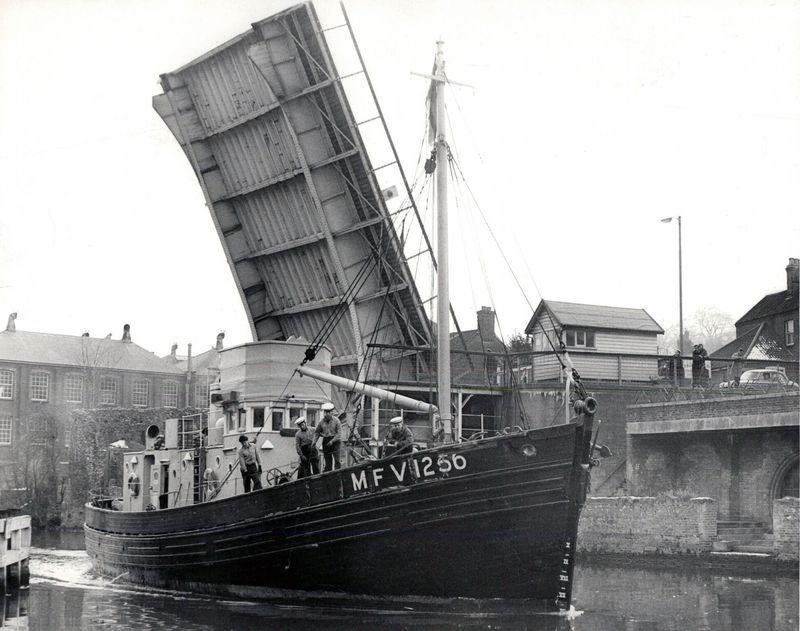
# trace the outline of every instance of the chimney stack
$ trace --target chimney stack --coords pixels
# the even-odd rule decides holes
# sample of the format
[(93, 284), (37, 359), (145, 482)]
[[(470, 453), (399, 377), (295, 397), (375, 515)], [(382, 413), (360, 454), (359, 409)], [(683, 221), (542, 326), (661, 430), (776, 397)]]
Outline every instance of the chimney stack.
[(123, 328), (123, 332), (122, 341), (124, 343), (131, 343), (132, 341), (130, 333), (130, 326), (129, 324), (125, 324)]
[(178, 347), (178, 343), (174, 343), (171, 347), (171, 352), (170, 354), (172, 359), (175, 361), (177, 360), (176, 356)]
[(491, 340), (495, 340), (495, 313), (491, 307), (483, 306), (477, 313), (477, 325), (480, 338), (485, 341)]
[(786, 268), (787, 280), (787, 291), (791, 294), (797, 294), (798, 290), (800, 267), (800, 259), (796, 258), (790, 258), (789, 263)]
[(17, 312), (9, 313), (7, 324), (6, 331), (11, 332), (15, 332), (16, 330), (15, 321), (17, 317)]

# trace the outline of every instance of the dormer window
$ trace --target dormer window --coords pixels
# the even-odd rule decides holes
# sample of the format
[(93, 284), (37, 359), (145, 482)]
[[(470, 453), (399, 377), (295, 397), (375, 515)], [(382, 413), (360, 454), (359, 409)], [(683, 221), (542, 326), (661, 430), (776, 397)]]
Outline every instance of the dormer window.
[(581, 330), (566, 330), (564, 333), (566, 347), (581, 348), (595, 348), (595, 336), (593, 331)]

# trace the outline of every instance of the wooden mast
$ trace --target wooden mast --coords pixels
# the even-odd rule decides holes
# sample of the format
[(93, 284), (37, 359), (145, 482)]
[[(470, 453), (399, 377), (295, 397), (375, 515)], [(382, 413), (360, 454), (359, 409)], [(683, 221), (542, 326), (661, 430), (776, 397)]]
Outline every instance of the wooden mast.
[(438, 406), (445, 442), (452, 442), (451, 384), (449, 313), (449, 267), (447, 198), (448, 152), (445, 131), (446, 130), (444, 96), (445, 80), (443, 42), (438, 40), (435, 69), (433, 79), (435, 83), (436, 130), (435, 143), (437, 183), (436, 188), (437, 232), (438, 243), (437, 254), (438, 263), (437, 284), (437, 358)]

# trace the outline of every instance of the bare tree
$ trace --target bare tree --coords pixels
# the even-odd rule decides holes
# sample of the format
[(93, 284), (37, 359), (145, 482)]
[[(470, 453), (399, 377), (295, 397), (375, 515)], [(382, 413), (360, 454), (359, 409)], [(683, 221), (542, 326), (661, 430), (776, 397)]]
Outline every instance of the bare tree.
[[(701, 307), (694, 312), (685, 323), (684, 330), (684, 355), (690, 354), (694, 344), (702, 343), (708, 352), (712, 352), (728, 343), (735, 338), (735, 329), (733, 318), (728, 314), (713, 307)], [(679, 348), (679, 326), (675, 323), (667, 327), (663, 336), (660, 336), (659, 345), (659, 352), (663, 354), (670, 354)]]

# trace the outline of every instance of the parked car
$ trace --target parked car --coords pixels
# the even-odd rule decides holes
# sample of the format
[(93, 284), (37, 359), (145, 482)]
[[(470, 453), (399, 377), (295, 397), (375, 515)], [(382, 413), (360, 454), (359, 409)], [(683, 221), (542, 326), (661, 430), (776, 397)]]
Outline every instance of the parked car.
[(720, 383), (720, 388), (744, 387), (746, 388), (793, 387), (800, 387), (796, 382), (789, 380), (782, 370), (774, 368), (768, 368), (764, 369), (753, 369), (745, 371), (741, 376), (738, 384), (733, 380)]

